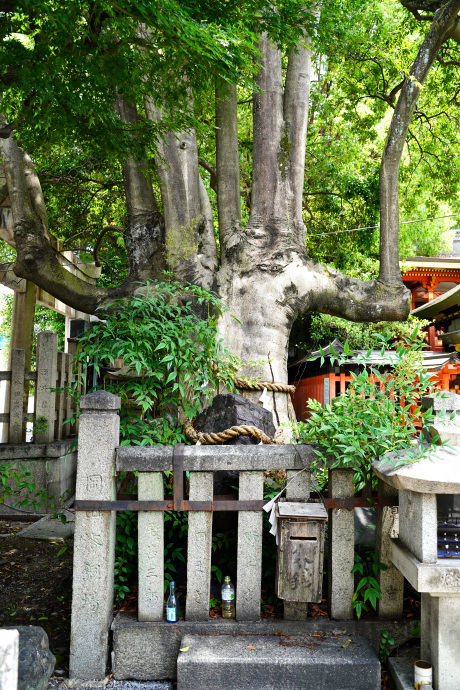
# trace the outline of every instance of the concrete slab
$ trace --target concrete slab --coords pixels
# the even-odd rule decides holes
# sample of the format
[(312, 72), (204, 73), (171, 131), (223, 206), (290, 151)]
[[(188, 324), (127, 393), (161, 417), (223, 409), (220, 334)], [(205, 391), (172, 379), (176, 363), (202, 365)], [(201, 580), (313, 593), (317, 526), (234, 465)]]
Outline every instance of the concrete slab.
[(289, 636), (315, 634), (348, 638), (355, 636), (361, 636), (366, 639), (377, 654), (383, 628), (394, 638), (396, 647), (413, 638), (412, 632), (417, 622), (413, 619), (406, 619), (398, 621), (373, 619), (339, 621), (311, 618), (304, 621), (289, 621), (277, 619), (265, 619), (255, 622), (215, 619), (207, 621), (181, 621), (175, 624), (164, 622), (139, 622), (133, 613), (121, 612), (116, 616), (112, 625), (113, 638), (112, 671), (115, 679), (122, 680), (134, 678), (145, 680), (177, 679), (177, 659), (182, 639), (186, 634), (225, 635), (275, 635), (279, 632)]
[(381, 690), (380, 664), (375, 653), (363, 637), (342, 638), (329, 636), (318, 637), (309, 635), (287, 636), (273, 636), (186, 635), (182, 639), (177, 664), (178, 690), (201, 690), (207, 687), (215, 687), (221, 690), (272, 690), (277, 687), (286, 690), (303, 690), (307, 687), (313, 687), (317, 690)]
[(420, 650), (418, 649), (412, 649), (407, 655), (399, 657), (390, 657), (388, 661), (388, 668), (391, 685), (389, 686), (396, 690), (414, 690), (414, 662), (420, 658)]
[(50, 519), (48, 516), (37, 522), (30, 525), (18, 533), (18, 536), (29, 539), (58, 542), (63, 542), (74, 534), (75, 526), (74, 518), (69, 520), (64, 524), (59, 519)]

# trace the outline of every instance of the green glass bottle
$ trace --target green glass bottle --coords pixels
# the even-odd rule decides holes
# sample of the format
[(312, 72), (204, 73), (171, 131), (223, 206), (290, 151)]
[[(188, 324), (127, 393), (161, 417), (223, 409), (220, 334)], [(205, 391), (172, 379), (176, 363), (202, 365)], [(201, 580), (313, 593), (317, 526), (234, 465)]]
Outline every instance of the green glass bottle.
[(179, 607), (177, 598), (176, 593), (176, 585), (173, 580), (170, 584), (170, 593), (167, 601), (166, 610), (166, 618), (167, 622), (173, 623), (178, 622), (179, 618)]

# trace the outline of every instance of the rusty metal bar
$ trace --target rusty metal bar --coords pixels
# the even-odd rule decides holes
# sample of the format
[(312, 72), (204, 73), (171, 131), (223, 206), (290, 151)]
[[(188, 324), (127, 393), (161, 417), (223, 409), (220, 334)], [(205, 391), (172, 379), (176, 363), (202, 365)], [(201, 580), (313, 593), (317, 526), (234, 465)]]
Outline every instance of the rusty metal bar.
[(176, 444), (173, 449), (173, 510), (178, 511), (183, 510), (184, 494), (184, 477), (183, 460), (184, 444)]
[[(120, 500), (114, 501), (76, 500), (74, 506), (76, 510), (93, 511), (163, 511), (167, 510), (198, 511), (253, 511), (262, 510), (268, 499), (262, 500), (219, 500), (219, 497), (214, 497), (212, 501), (192, 501), (180, 499), (181, 508), (174, 508), (174, 500), (154, 501)], [(398, 497), (376, 497), (370, 500), (360, 497), (354, 497), (338, 499), (324, 499), (325, 509), (350, 509), (356, 507), (378, 507), (398, 505)]]
[[(74, 504), (75, 510), (86, 511), (153, 511), (178, 510), (173, 507), (174, 501), (139, 501), (123, 500), (109, 501), (87, 500), (76, 500)], [(267, 501), (266, 500), (242, 501), (235, 500), (227, 501), (216, 500), (210, 501), (197, 501), (181, 500), (182, 511), (228, 511), (251, 510), (262, 510), (263, 506)]]

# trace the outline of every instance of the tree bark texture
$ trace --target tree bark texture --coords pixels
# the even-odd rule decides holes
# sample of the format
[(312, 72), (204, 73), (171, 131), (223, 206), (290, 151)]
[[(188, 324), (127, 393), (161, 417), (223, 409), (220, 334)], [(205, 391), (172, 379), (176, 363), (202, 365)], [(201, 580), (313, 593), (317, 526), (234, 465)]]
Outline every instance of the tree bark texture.
[[(243, 228), (241, 218), (236, 85), (216, 82), (216, 162), (215, 169), (201, 159), (201, 164), (213, 173), (217, 188), (219, 262), (211, 205), (200, 174), (196, 132), (171, 132), (157, 144), (156, 171), (159, 180), (163, 213), (159, 212), (152, 189), (147, 161), (138, 156), (127, 159), (123, 171), (127, 208), (125, 242), (129, 257), (129, 275), (123, 286), (110, 290), (90, 285), (69, 274), (58, 263), (49, 236), (42, 192), (30, 158), (20, 150), (13, 137), (0, 138), (0, 146), (12, 208), (17, 257), (14, 269), (18, 276), (27, 278), (66, 303), (90, 314), (113, 297), (130, 296), (139, 282), (158, 277), (166, 262), (179, 280), (215, 289), (229, 309), (221, 320), (220, 331), (229, 350), (241, 359), (244, 374), (267, 381), (286, 382), (288, 340), (293, 321), (307, 311), (323, 312), (357, 321), (405, 320), (410, 309), (409, 292), (403, 284), (399, 267), (398, 242), (398, 181), (399, 167), (409, 125), (420, 91), (442, 43), (455, 33), (460, 0), (437, 5), (431, 26), (401, 90), (388, 133), (380, 170), (381, 239), (379, 279), (363, 282), (312, 261), (306, 253), (306, 229), (301, 215), (311, 74), (310, 38), (306, 37), (290, 51), (284, 84), (281, 53), (263, 34), (260, 38), (260, 64), (256, 79), (258, 88), (253, 97), (253, 171), (251, 209), (248, 224)], [(278, 425), (289, 418), (289, 398), (284, 393), (273, 395), (274, 422)], [(130, 126), (139, 120), (136, 107), (119, 96), (116, 106), (121, 119)], [(144, 103), (146, 116), (157, 122), (163, 114), (148, 97)], [(183, 108), (193, 108), (191, 93)]]

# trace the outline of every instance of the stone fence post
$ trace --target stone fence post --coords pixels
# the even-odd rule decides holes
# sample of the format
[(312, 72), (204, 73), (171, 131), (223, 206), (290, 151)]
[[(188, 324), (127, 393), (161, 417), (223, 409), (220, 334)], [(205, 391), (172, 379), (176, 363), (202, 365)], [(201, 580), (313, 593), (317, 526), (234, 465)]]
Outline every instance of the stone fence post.
[[(378, 579), (381, 590), (382, 597), (378, 602), (377, 609), (379, 618), (392, 619), (398, 619), (402, 617), (403, 611), (404, 577), (394, 565), (390, 557), (391, 539), (399, 536), (399, 515), (397, 506), (385, 506), (377, 509), (376, 549), (379, 555), (379, 560), (386, 566), (386, 570), (379, 570)], [(378, 486), (378, 496), (398, 496), (398, 491), (379, 479)]]
[[(105, 677), (108, 651), (108, 635), (113, 615), (113, 592), (115, 536), (116, 519), (114, 511), (77, 511), (75, 528), (70, 666), (69, 673), (70, 679), (101, 680)], [(115, 450), (119, 444), (119, 417), (117, 413), (121, 403), (121, 398), (104, 391), (97, 391), (81, 398), (80, 405), (82, 412), (80, 417), (76, 496), (76, 500), (112, 500), (116, 499), (115, 474)]]
[(37, 337), (37, 360), (36, 369), (37, 373), (35, 393), (35, 422), (42, 422), (41, 428), (36, 429), (34, 436), (36, 443), (48, 443), (54, 441), (55, 435), (55, 405), (56, 393), (50, 390), (55, 389), (57, 384), (57, 365), (58, 335), (50, 331), (41, 331)]
[[(328, 571), (329, 593), (329, 614), (332, 619), (343, 620), (353, 618), (352, 599), (354, 592), (354, 576), (351, 572), (354, 564), (354, 509), (333, 509), (329, 511), (328, 534)], [(329, 498), (345, 498), (352, 497), (354, 492), (353, 479), (353, 470), (347, 469), (335, 469), (329, 471)]]

